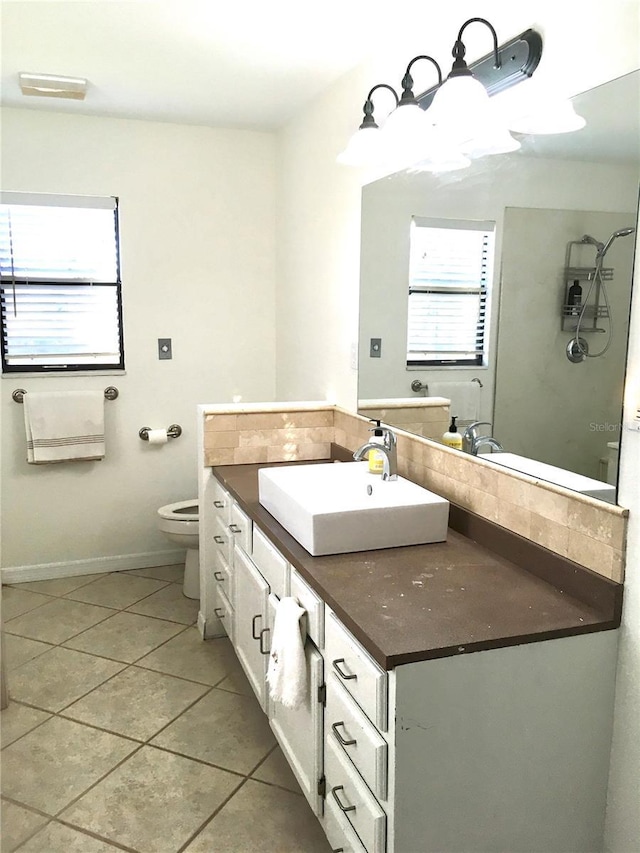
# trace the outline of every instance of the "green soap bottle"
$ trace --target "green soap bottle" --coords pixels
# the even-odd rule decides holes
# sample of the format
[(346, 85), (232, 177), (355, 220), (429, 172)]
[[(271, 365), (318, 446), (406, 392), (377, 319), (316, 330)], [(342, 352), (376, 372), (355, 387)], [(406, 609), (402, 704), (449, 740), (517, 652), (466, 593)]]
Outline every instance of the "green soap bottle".
[(457, 449), (462, 449), (462, 435), (458, 432), (456, 424), (457, 416), (452, 416), (450, 425), (448, 431), (443, 434), (442, 439), (442, 443), (450, 447)]

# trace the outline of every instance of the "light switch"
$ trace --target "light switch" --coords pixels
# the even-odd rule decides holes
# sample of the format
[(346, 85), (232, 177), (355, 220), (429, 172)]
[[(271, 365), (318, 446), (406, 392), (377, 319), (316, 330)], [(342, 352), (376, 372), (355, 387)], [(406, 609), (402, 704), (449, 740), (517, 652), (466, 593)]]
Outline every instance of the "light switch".
[(158, 341), (158, 358), (162, 360), (163, 359), (172, 359), (172, 342), (170, 338), (159, 338)]
[(370, 338), (370, 358), (381, 358), (381, 338)]

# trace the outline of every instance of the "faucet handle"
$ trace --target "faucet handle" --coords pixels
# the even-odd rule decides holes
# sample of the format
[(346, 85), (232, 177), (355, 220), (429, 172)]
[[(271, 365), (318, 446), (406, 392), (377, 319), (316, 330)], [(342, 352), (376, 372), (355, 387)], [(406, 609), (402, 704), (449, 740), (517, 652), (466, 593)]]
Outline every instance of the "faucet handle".
[(382, 426), (381, 428), (383, 436), (384, 445), (390, 450), (397, 446), (397, 439), (395, 434), (390, 427)]
[(492, 423), (488, 422), (476, 421), (467, 426), (465, 430), (464, 435), (468, 437), (475, 437), (477, 428), (484, 425), (492, 427)]

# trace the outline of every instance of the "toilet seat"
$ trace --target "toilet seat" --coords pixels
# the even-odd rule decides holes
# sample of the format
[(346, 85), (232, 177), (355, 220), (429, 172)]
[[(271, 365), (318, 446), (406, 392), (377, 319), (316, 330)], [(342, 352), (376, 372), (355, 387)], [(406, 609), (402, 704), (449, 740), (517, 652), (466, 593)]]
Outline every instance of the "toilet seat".
[(169, 520), (181, 522), (198, 522), (199, 518), (199, 508), (197, 499), (193, 499), (185, 501), (177, 502), (158, 508), (158, 515), (162, 518)]

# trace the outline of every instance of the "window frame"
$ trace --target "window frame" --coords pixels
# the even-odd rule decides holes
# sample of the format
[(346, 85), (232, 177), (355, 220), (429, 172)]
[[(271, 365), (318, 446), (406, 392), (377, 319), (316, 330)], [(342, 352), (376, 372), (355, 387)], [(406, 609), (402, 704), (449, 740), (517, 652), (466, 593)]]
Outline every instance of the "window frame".
[[(439, 285), (430, 290), (428, 285), (415, 286), (412, 260), (411, 231), (409, 241), (409, 281), (407, 303), (407, 331), (406, 364), (407, 369), (432, 368), (462, 368), (483, 367), (487, 365), (489, 360), (489, 306), (495, 259), (496, 222), (491, 220), (464, 220), (424, 217), (413, 215), (411, 219), (411, 228), (422, 228), (476, 232), (482, 232), (488, 241), (488, 246), (478, 266), (478, 284), (465, 289), (461, 287), (447, 290), (446, 286)], [(476, 327), (476, 348), (475, 353), (465, 358), (420, 358), (418, 350), (410, 350), (411, 296), (418, 293), (446, 293), (448, 298), (473, 294), (478, 295), (478, 305)]]
[[(115, 196), (81, 196), (26, 192), (4, 192), (0, 193), (0, 204), (11, 206), (33, 206), (82, 209), (107, 209), (113, 211), (114, 223), (114, 237), (115, 281), (95, 281), (77, 278), (50, 278), (37, 279), (9, 274), (0, 274), (0, 315), (2, 326), (0, 333), (0, 352), (3, 375), (16, 374), (32, 374), (37, 375), (123, 372), (125, 368), (125, 357), (122, 288), (120, 237), (119, 197)], [(10, 363), (17, 357), (10, 354), (5, 322), (5, 302), (10, 300), (13, 285), (43, 288), (69, 287), (74, 286), (106, 287), (114, 290), (116, 315), (113, 329), (118, 332), (119, 352), (117, 361), (74, 362), (70, 359), (64, 363), (46, 362), (20, 364)], [(5, 292), (9, 295), (6, 301)]]

